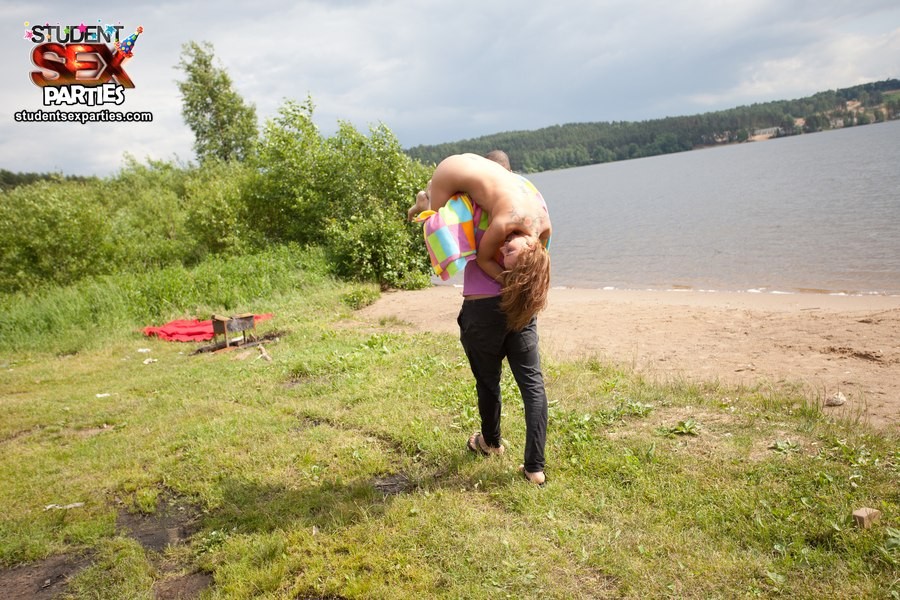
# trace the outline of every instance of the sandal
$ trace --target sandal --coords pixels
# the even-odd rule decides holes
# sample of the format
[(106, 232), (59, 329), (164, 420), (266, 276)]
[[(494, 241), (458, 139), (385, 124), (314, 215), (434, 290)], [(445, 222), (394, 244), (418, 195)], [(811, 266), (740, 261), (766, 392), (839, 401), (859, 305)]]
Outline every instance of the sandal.
[(489, 446), (485, 441), (481, 433), (476, 431), (468, 440), (467, 447), (470, 451), (479, 453), (485, 456), (496, 455), (501, 455), (505, 452), (505, 448), (501, 445), (497, 447)]
[(531, 484), (541, 487), (545, 484), (546, 480), (545, 475), (543, 471), (535, 472), (534, 473), (526, 471), (524, 465), (520, 465), (518, 469), (523, 476), (525, 480)]

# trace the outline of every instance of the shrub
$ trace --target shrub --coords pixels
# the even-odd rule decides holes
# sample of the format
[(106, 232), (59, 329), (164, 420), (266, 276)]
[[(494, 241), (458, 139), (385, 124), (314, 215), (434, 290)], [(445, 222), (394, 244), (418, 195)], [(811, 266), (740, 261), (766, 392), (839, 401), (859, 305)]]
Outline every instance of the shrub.
[(333, 270), (340, 277), (376, 282), (384, 286), (404, 288), (424, 287), (429, 281), (422, 271), (427, 267), (424, 247), (414, 251), (410, 242), (409, 226), (395, 218), (385, 215), (383, 211), (375, 209), (365, 217), (353, 215), (348, 219), (340, 221), (334, 220), (328, 225), (329, 242), (326, 248)]
[(104, 272), (111, 266), (112, 248), (109, 243), (111, 225), (101, 198), (100, 184), (57, 181), (44, 181), (0, 193), (0, 290), (7, 292), (34, 289), (47, 282), (62, 285), (74, 282), (88, 274)]
[(234, 255), (244, 253), (254, 246), (253, 225), (248, 214), (245, 195), (250, 188), (253, 174), (250, 167), (242, 163), (208, 161), (202, 168), (197, 170), (185, 185), (186, 230), (194, 242), (194, 252), (199, 258), (211, 254), (227, 254)]
[(428, 263), (418, 228), (406, 224), (406, 210), (428, 179), (429, 169), (411, 159), (404, 153), (392, 132), (383, 125), (371, 128), (368, 137), (343, 121), (334, 137), (322, 138), (312, 121), (313, 105), (309, 99), (303, 105), (288, 101), (276, 118), (267, 123), (259, 149), (253, 182), (249, 187), (247, 204), (250, 220), (263, 236), (273, 240), (324, 244), (333, 263), (334, 272), (340, 276), (397, 287), (421, 287), (427, 284)]
[(302, 244), (320, 242), (324, 236), (323, 223), (332, 213), (328, 199), (321, 199), (317, 190), (322, 151), (322, 140), (312, 120), (313, 104), (309, 100), (303, 105), (288, 101), (279, 111), (278, 115), (266, 123), (258, 150), (253, 162), (254, 174), (246, 198), (247, 208), (251, 221), (261, 234), (273, 242), (295, 241)]
[(406, 211), (418, 189), (423, 189), (431, 170), (407, 157), (392, 132), (382, 124), (371, 128), (368, 136), (343, 121), (334, 137), (322, 137), (312, 121), (313, 105), (309, 99), (303, 104), (288, 101), (266, 127), (257, 153), (245, 163), (208, 160), (200, 167), (155, 160), (142, 165), (127, 155), (123, 169), (111, 179), (76, 182), (59, 178), (0, 192), (0, 293), (33, 292), (45, 286), (67, 286), (85, 278), (132, 271), (148, 272), (194, 265), (211, 255), (239, 256), (273, 244), (322, 245), (335, 262), (333, 271), (343, 277), (406, 288), (427, 285), (428, 262), (418, 228), (406, 224)]

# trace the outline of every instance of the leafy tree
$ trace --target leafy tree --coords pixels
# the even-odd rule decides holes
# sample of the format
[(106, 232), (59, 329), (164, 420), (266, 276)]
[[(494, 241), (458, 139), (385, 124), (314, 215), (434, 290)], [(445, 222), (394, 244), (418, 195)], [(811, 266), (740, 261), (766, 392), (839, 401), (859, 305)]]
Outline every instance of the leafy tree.
[(806, 117), (803, 129), (806, 133), (821, 131), (828, 128), (828, 118), (818, 114), (814, 114)]
[(885, 107), (888, 119), (892, 119), (900, 117), (900, 93), (895, 93), (890, 95), (885, 95)]
[(246, 203), (249, 221), (267, 241), (277, 243), (292, 242), (323, 245), (338, 276), (370, 280), (394, 287), (418, 287), (427, 282), (427, 260), (421, 237), (421, 226), (406, 224), (406, 210), (413, 201), (416, 191), (425, 187), (430, 170), (407, 156), (390, 130), (382, 125), (371, 128), (368, 137), (343, 121), (333, 137), (323, 137), (313, 122), (314, 105), (308, 97), (303, 104), (288, 100), (279, 110), (277, 116), (266, 123), (257, 153), (252, 162), (254, 175), (247, 189)]
[(253, 163), (257, 174), (248, 191), (247, 203), (250, 219), (267, 240), (274, 242), (294, 241), (303, 244), (321, 242), (324, 237), (323, 222), (339, 207), (330, 205), (326, 199), (321, 201), (317, 189), (321, 185), (322, 139), (312, 119), (314, 108), (311, 98), (302, 103), (287, 100), (273, 119), (267, 120)]
[(183, 45), (181, 59), (178, 66), (186, 75), (186, 80), (177, 83), (182, 96), (182, 115), (195, 136), (194, 149), (201, 163), (213, 159), (226, 161), (231, 160), (242, 160), (248, 157), (252, 151), (257, 135), (257, 128), (255, 106), (247, 104), (233, 88), (231, 79), (225, 70), (214, 65), (213, 46), (207, 42), (200, 44), (192, 41)]
[(781, 130), (783, 135), (794, 135), (797, 129), (794, 118), (791, 114), (786, 114), (780, 121), (778, 125)]

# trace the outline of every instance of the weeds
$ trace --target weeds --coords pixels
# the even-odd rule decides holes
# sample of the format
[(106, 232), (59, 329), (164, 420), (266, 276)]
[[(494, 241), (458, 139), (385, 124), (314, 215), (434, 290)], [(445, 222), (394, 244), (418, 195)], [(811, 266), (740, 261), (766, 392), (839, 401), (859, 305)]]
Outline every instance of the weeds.
[(699, 424), (693, 419), (680, 420), (676, 425), (669, 427), (659, 427), (656, 432), (663, 436), (669, 437), (680, 436), (698, 436), (700, 433)]
[[(162, 497), (175, 494), (197, 509), (197, 531), (162, 554), (213, 577), (209, 597), (612, 597), (889, 597), (898, 589), (898, 441), (895, 435), (789, 413), (792, 395), (682, 383), (656, 384), (601, 362), (547, 363), (545, 372), (551, 404), (547, 443), (547, 485), (538, 490), (524, 484), (517, 472), (524, 440), (524, 415), (514, 378), (504, 370), (503, 435), (510, 449), (503, 457), (480, 458), (465, 450), (465, 439), (480, 424), (471, 374), (455, 336), (396, 334), (390, 321), (374, 332), (348, 328), (346, 295), (365, 288), (332, 282), (314, 257), (305, 257), (312, 267), (273, 268), (266, 283), (241, 302), (264, 297), (284, 335), (267, 347), (274, 362), (236, 360), (234, 352), (191, 356), (184, 346), (147, 340), (134, 332), (142, 323), (125, 304), (114, 326), (98, 331), (93, 344), (76, 344), (78, 336), (64, 330), (42, 338), (47, 348), (12, 354), (15, 344), (4, 339), (0, 359), (0, 481), (0, 563), (8, 566), (62, 553), (93, 550), (92, 564), (73, 579), (69, 591), (77, 597), (149, 597), (162, 576), (156, 554), (125, 538), (115, 522), (119, 510), (151, 515)], [(868, 531), (855, 527), (849, 514), (861, 506), (879, 508), (883, 518)], [(242, 277), (239, 267), (256, 269), (262, 262), (238, 262), (225, 282)], [(145, 365), (137, 348), (148, 348), (156, 363)], [(44, 506), (79, 504), (76, 509), (43, 511)], [(140, 274), (119, 288), (140, 289)], [(51, 305), (35, 303), (33, 316), (46, 313)]]

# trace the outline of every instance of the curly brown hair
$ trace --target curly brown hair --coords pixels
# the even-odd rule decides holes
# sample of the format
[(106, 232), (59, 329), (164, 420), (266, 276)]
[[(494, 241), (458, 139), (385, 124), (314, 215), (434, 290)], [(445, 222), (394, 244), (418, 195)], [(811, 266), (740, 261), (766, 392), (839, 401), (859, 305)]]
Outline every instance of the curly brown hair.
[(507, 318), (507, 328), (511, 331), (518, 331), (527, 326), (535, 315), (546, 307), (550, 283), (550, 254), (542, 244), (536, 243), (522, 250), (514, 267), (505, 272), (504, 284), (501, 293), (501, 307)]

